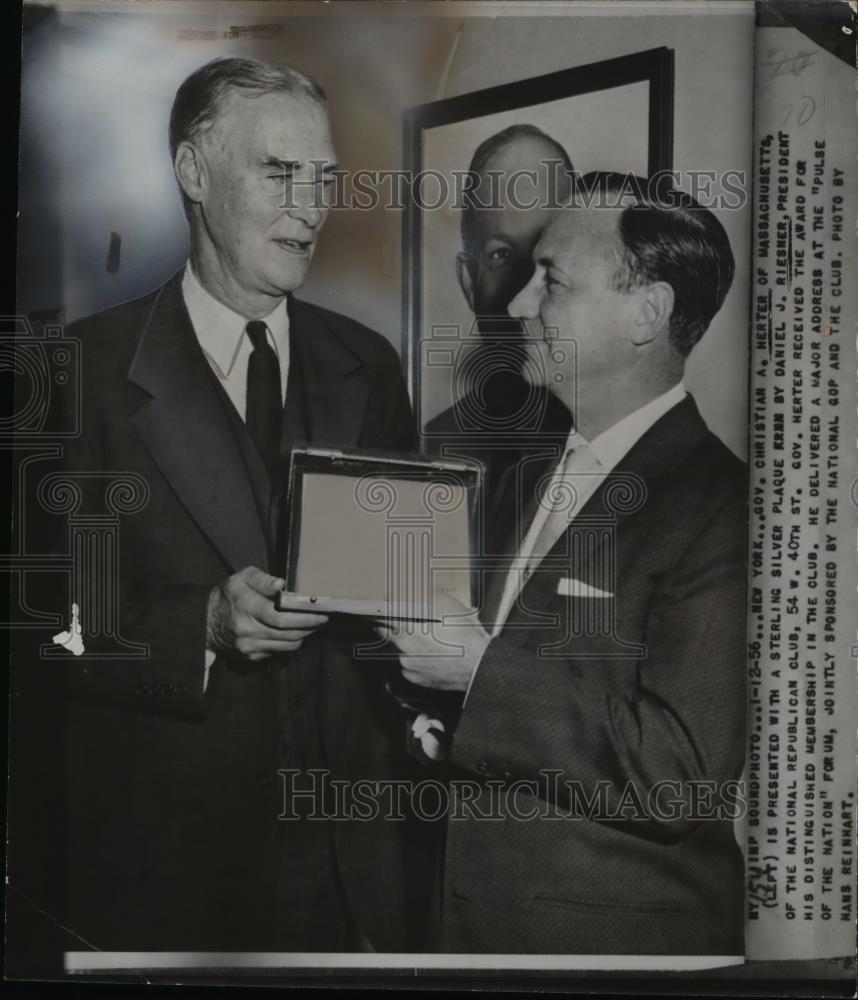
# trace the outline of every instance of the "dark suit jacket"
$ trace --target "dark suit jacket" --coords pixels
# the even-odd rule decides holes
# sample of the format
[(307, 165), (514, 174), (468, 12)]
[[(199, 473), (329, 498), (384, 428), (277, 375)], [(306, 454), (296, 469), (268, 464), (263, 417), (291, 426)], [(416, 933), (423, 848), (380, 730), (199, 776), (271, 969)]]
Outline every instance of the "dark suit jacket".
[[(381, 694), (382, 677), (352, 661), (350, 641), (330, 626), (306, 642), (299, 654), (261, 666), (239, 666), (217, 659), (204, 693), (203, 676), (207, 595), (217, 582), (247, 565), (271, 566), (267, 480), (261, 463), (217, 385), (189, 323), (178, 274), (155, 293), (74, 324), (67, 333), (83, 342), (83, 435), (68, 448), (66, 467), (89, 492), (83, 503), (98, 505), (103, 483), (94, 473), (133, 473), (146, 485), (142, 510), (122, 516), (119, 532), (118, 622), (122, 642), (149, 644), (145, 659), (117, 656), (117, 637), (92, 638), (97, 601), (87, 578), (78, 582), (87, 656), (78, 661), (69, 656), (53, 670), (67, 681), (68, 703), (64, 785), (67, 804), (67, 924), (80, 938), (100, 948), (172, 950), (342, 948), (344, 938), (332, 905), (338, 901), (380, 950), (407, 947), (396, 826), (382, 822), (291, 823), (277, 820), (288, 798), (278, 768), (329, 767), (334, 778), (378, 780), (395, 774), (396, 758), (386, 726), (400, 731)], [(301, 441), (345, 447), (412, 449), (415, 440), (410, 408), (396, 353), (382, 338), (354, 321), (289, 296), (290, 364), (282, 454)]]
[[(479, 779), (480, 797), (448, 822), (443, 898), (442, 950), (488, 952), (741, 954), (743, 949), (743, 864), (729, 818), (710, 818), (720, 796), (699, 785), (702, 801), (690, 806), (694, 781), (723, 783), (740, 778), (745, 752), (746, 479), (744, 466), (706, 427), (692, 398), (687, 396), (644, 435), (586, 505), (527, 584), (501, 632), (487, 647), (452, 742), (451, 759), (459, 778)], [(520, 491), (510, 480), (498, 515), (498, 530), (514, 543), (530, 521), (532, 496), (534, 482), (551, 468), (544, 462), (525, 469)], [(514, 801), (522, 814), (550, 806), (577, 818), (490, 819), (492, 782), (501, 803)], [(573, 577), (611, 597), (564, 596), (557, 591), (561, 577)], [(516, 781), (537, 781), (546, 770), (557, 775), (513, 796)], [(677, 783), (666, 787), (652, 810), (647, 799), (662, 780)], [(597, 798), (602, 783), (601, 811), (587, 817), (587, 799)]]

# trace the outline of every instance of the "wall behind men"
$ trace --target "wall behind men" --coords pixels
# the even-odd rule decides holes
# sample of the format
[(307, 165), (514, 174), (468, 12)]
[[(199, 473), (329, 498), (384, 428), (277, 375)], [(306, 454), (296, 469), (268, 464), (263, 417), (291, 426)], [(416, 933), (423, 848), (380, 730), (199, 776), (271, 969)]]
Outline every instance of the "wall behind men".
[[(187, 258), (187, 233), (167, 151), (167, 123), (174, 90), (190, 71), (216, 55), (241, 55), (291, 63), (317, 76), (328, 90), (334, 139), (344, 169), (396, 170), (402, 166), (401, 115), (409, 106), (665, 44), (676, 51), (675, 170), (744, 170), (750, 179), (752, 126), (752, 6), (741, 3), (675, 6), (683, 13), (660, 14), (666, 7), (614, 2), (606, 9), (593, 4), (551, 8), (551, 16), (534, 16), (535, 7), (448, 4), (418, 5), (292, 5), (243, 3), (226, 13), (209, 4), (112, 4), (109, 12), (67, 4), (26, 8), (22, 89), (19, 299), (22, 312), (68, 321), (144, 293), (168, 278)], [(355, 317), (401, 346), (401, 213), (379, 208), (332, 212), (301, 296)], [(740, 456), (746, 454), (750, 207), (720, 214), (737, 258), (737, 278), (722, 311), (690, 360), (687, 382), (711, 426)]]

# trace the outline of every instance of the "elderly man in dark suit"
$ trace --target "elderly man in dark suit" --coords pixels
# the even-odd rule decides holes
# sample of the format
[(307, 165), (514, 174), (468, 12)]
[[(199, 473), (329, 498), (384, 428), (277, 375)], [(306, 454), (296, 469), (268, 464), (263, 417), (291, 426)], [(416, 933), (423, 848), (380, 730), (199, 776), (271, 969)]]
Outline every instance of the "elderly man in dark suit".
[(99, 595), (114, 584), (87, 576), (75, 580), (85, 654), (64, 664), (69, 691), (64, 789), (68, 808), (66, 924), (78, 939), (102, 950), (387, 950), (407, 947), (396, 824), (307, 819), (325, 803), (293, 798), (280, 772), (329, 769), (334, 778), (375, 780), (392, 776), (397, 761), (386, 725), (394, 725), (376, 673), (352, 660), (353, 634), (306, 610), (275, 610), (274, 599), (285, 586), (277, 553), (290, 448), (300, 441), (343, 447), (410, 449), (415, 442), (410, 408), (396, 352), (383, 338), (354, 321), (293, 297), (305, 277), (327, 212), (325, 195), (335, 166), (324, 93), (315, 81), (294, 69), (241, 59), (221, 59), (196, 70), (178, 89), (170, 119), (170, 146), (191, 233), (190, 260), (163, 288), (74, 325), (68, 332), (82, 343), (83, 434), (67, 448), (66, 472), (88, 489), (102, 473), (134, 474), (146, 484), (147, 502), (121, 525), (121, 567), (116, 585), (119, 632), (125, 641), (149, 644), (144, 660), (98, 655)]
[(456, 780), (446, 839), (440, 948), (455, 951), (741, 955), (743, 946), (743, 864), (732, 825), (744, 757), (746, 475), (744, 466), (707, 427), (682, 382), (686, 358), (721, 307), (735, 266), (726, 233), (712, 214), (676, 191), (653, 200), (644, 181), (599, 174), (586, 179), (591, 197), (559, 212), (535, 247), (535, 275), (510, 305), (511, 314), (578, 342), (579, 382), (575, 426), (560, 457), (535, 454), (511, 471), (491, 530), (506, 539), (507, 562), (489, 575), (480, 622), (452, 616), (438, 634), (461, 649), (459, 656), (442, 656), (431, 637), (417, 636), (391, 622), (384, 631), (400, 648), (403, 674), (412, 683), (466, 694), (448, 756)]

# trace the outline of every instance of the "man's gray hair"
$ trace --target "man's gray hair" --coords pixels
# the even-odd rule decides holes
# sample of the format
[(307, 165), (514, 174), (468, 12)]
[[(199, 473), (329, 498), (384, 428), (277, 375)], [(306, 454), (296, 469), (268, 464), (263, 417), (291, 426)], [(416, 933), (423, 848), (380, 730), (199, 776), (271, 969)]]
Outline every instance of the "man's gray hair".
[(193, 72), (179, 87), (172, 106), (169, 127), (169, 138), (171, 154), (174, 159), (179, 145), (186, 141), (195, 141), (215, 123), (231, 90), (238, 90), (250, 97), (273, 93), (283, 93), (308, 96), (322, 104), (326, 103), (326, 95), (320, 84), (308, 74), (287, 66), (275, 66), (256, 59), (225, 57), (212, 60)]

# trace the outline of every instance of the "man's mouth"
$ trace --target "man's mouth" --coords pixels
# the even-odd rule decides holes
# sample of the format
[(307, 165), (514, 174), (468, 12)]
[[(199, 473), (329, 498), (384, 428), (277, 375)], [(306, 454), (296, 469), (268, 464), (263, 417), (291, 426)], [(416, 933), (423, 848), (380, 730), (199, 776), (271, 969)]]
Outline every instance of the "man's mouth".
[(312, 240), (306, 240), (288, 239), (283, 238), (273, 240), (279, 247), (287, 252), (299, 255), (304, 255), (308, 254), (312, 244)]

